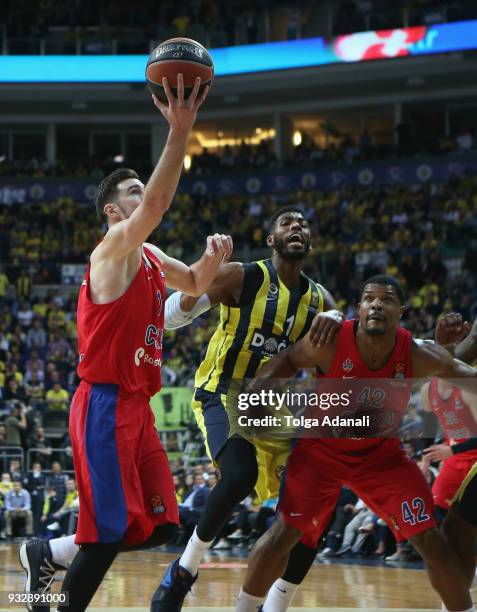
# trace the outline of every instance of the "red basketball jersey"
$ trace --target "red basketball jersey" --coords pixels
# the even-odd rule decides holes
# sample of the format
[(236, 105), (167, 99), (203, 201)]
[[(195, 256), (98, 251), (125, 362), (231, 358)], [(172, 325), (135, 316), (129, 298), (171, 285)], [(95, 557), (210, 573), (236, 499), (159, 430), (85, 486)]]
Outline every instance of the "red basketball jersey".
[(118, 385), (125, 393), (150, 397), (161, 389), (162, 342), (163, 336), (165, 292), (164, 274), (160, 262), (149, 249), (145, 248), (138, 273), (125, 293), (113, 302), (105, 304), (96, 304), (92, 302), (90, 292), (90, 271), (89, 267), (79, 293), (77, 313), (79, 362), (78, 373), (80, 378), (90, 383), (105, 383)]
[(429, 400), (433, 411), (438, 418), (449, 444), (460, 443), (471, 437), (475, 436), (476, 425), (474, 417), (470, 408), (467, 403), (463, 400), (460, 388), (454, 387), (450, 395), (447, 399), (442, 398), (438, 391), (438, 378), (433, 378), (430, 383), (429, 390)]
[[(389, 433), (389, 437), (396, 435), (401, 418), (406, 412), (411, 393), (411, 384), (401, 379), (412, 378), (412, 367), (411, 352), (412, 336), (410, 332), (401, 328), (397, 328), (395, 347), (385, 366), (378, 370), (370, 370), (363, 360), (358, 350), (355, 336), (358, 324), (358, 320), (348, 320), (340, 327), (334, 359), (329, 371), (323, 378), (330, 379), (349, 379), (349, 386), (351, 401), (349, 411), (341, 416), (358, 416), (370, 414), (373, 424), (371, 429), (362, 428), (363, 432), (369, 436), (375, 430), (380, 437), (359, 437), (359, 429), (345, 429), (349, 434), (336, 438), (324, 438), (324, 442), (344, 451), (349, 451), (367, 448), (373, 446)], [(382, 383), (370, 384), (369, 379), (385, 379)]]

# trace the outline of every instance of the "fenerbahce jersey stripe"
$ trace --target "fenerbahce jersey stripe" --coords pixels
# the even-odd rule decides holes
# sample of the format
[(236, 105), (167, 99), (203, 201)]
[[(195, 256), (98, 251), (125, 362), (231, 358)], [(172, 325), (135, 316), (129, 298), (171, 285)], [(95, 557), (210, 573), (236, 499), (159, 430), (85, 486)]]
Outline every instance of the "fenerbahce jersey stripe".
[(220, 322), (209, 344), (206, 356), (198, 368), (195, 379), (195, 386), (210, 392), (227, 393), (231, 381), (253, 378), (258, 369), (271, 358), (290, 344), (295, 342), (306, 334), (316, 313), (323, 311), (323, 289), (302, 273), (300, 275), (300, 284), (290, 291), (281, 280), (270, 259), (244, 265), (245, 273), (242, 295), (238, 307), (226, 306), (220, 303)]

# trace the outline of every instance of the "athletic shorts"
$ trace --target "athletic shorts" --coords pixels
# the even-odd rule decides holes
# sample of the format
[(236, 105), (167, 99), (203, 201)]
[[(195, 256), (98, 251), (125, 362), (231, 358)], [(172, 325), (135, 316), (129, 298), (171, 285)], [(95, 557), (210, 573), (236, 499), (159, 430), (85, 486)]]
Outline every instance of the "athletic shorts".
[(111, 543), (123, 540), (128, 545), (140, 544), (150, 536), (156, 526), (168, 523), (179, 524), (178, 510), (174, 487), (167, 457), (154, 426), (154, 419), (148, 400), (142, 397), (123, 394), (116, 385), (90, 384), (82, 381), (72, 399), (69, 426), (79, 498), (79, 515), (75, 543)]
[(452, 505), (456, 505), (462, 518), (477, 528), (477, 461), (470, 470), (466, 477), (459, 488), (452, 502)]
[[(242, 437), (254, 445), (256, 450), (259, 473), (258, 480), (255, 488), (260, 501), (278, 497), (280, 486), (280, 479), (285, 469), (291, 446), (291, 439), (260, 439), (236, 425), (239, 414), (236, 394), (229, 391), (228, 395), (196, 389), (192, 403), (192, 407), (199, 427), (204, 437), (207, 453), (215, 464), (217, 457), (229, 438), (238, 436)], [(236, 460), (240, 462), (240, 456)]]
[(473, 465), (477, 460), (477, 452), (475, 450), (449, 456), (443, 463), (432, 488), (435, 505), (448, 510), (451, 507), (452, 501), (457, 491), (469, 472)]
[(310, 546), (315, 546), (325, 531), (333, 515), (343, 485), (348, 486), (365, 502), (366, 506), (387, 523), (398, 541), (402, 541), (427, 530), (435, 526), (434, 505), (430, 488), (416, 463), (410, 459), (401, 448), (399, 440), (387, 439), (378, 443), (373, 447), (351, 452), (336, 450), (328, 441), (312, 439), (300, 439), (292, 449), (284, 476), (280, 494), (279, 507), (285, 522), (303, 533), (302, 542)]

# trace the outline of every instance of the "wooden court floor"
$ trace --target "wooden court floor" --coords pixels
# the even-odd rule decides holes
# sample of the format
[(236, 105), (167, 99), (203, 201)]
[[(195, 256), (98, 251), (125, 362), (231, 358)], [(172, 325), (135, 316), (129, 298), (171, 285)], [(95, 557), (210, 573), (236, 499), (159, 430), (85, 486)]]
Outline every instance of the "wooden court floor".
[[(429, 585), (424, 571), (382, 566), (365, 567), (360, 565), (332, 565), (320, 564), (314, 566), (293, 602), (295, 612), (306, 610), (341, 612), (353, 610), (381, 611), (390, 610), (394, 612), (434, 610), (440, 610), (440, 602)], [(168, 563), (178, 555), (154, 551), (121, 554), (108, 573), (91, 606), (91, 610), (117, 610), (142, 611), (149, 610), (150, 597), (161, 578)], [(185, 607), (188, 611), (233, 612), (235, 599), (245, 573), (246, 560), (221, 556), (208, 556), (200, 570), (200, 577), (186, 603)], [(17, 545), (2, 545), (0, 549), (0, 610), (11, 610), (16, 608), (7, 605), (7, 593), (23, 590), (24, 574), (17, 562)], [(59, 590), (59, 581), (52, 590)]]

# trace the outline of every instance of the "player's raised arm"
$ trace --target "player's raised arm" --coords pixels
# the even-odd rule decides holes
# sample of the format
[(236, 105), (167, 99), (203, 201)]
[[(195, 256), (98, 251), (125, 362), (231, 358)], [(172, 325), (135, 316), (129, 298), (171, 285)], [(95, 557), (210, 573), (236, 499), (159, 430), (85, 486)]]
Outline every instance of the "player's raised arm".
[(335, 343), (318, 347), (311, 342), (309, 332), (307, 335), (278, 354), (268, 361), (260, 370), (256, 377), (259, 380), (269, 379), (290, 378), (295, 376), (300, 369), (312, 368), (317, 366), (326, 371), (331, 364), (335, 349)]
[(206, 292), (217, 275), (220, 266), (223, 261), (228, 259), (232, 253), (233, 245), (231, 237), (219, 234), (214, 234), (216, 235), (207, 237), (207, 246), (201, 258), (196, 262), (189, 266), (178, 260), (168, 256), (155, 246), (145, 243), (161, 261), (165, 274), (167, 287), (175, 289), (197, 298)]
[(145, 188), (140, 185), (131, 185), (128, 189), (132, 198), (139, 195), (135, 192), (139, 189), (142, 202), (131, 211), (121, 209), (117, 202), (106, 202), (105, 212), (114, 221), (95, 255), (96, 259), (101, 258), (121, 259), (142, 245), (147, 238), (160, 222), (164, 214), (169, 208), (178, 185), (190, 132), (194, 124), (198, 110), (207, 95), (207, 90), (199, 97), (200, 78), (197, 78), (193, 89), (188, 99), (184, 100), (184, 85), (182, 75), (178, 75), (177, 99), (175, 98), (166, 79), (162, 82), (168, 99), (168, 106), (154, 98), (154, 102), (169, 124), (169, 134), (162, 154)]
[(230, 263), (222, 263), (215, 278), (207, 291), (198, 297), (177, 291), (170, 295), (166, 302), (165, 309), (165, 329), (176, 329), (188, 325), (195, 319), (220, 303), (235, 305), (238, 303), (243, 286), (244, 276), (244, 268), (242, 264), (235, 262)]
[(477, 369), (473, 368), (461, 361), (452, 357), (446, 349), (432, 341), (414, 340), (412, 347), (412, 359), (414, 376), (417, 378), (426, 378), (430, 376), (435, 376), (445, 379), (456, 379), (451, 381), (456, 386), (475, 394), (477, 387)]

